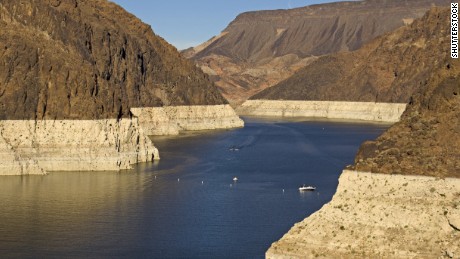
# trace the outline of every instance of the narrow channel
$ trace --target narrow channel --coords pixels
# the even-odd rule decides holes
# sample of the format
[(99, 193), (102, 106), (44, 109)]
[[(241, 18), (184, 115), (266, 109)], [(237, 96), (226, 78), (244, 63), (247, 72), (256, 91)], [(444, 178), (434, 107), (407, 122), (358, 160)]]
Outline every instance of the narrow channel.
[[(161, 160), (154, 164), (138, 164), (134, 170), (122, 172), (58, 172), (43, 176), (6, 177), (0, 183), (0, 198), (2, 205), (0, 212), (0, 255), (7, 257), (88, 257), (173, 258), (262, 258), (271, 243), (277, 240), (295, 224), (319, 209), (332, 198), (338, 183), (338, 178), (343, 168), (351, 163), (361, 143), (366, 140), (374, 139), (387, 129), (389, 125), (341, 122), (245, 118), (246, 128), (232, 130), (203, 132), (172, 137), (154, 137), (153, 141), (161, 153)], [(317, 191), (302, 193), (297, 188), (303, 184), (315, 186)]]

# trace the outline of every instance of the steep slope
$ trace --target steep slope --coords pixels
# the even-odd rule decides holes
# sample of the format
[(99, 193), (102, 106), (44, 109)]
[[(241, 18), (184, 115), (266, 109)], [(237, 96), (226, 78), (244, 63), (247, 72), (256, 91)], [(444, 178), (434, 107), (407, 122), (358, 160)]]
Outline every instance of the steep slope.
[[(443, 177), (455, 177), (460, 178), (460, 62), (447, 56), (441, 61), (433, 61), (442, 64), (441, 68), (432, 71), (423, 84), (420, 90), (415, 93), (402, 117), (401, 121), (393, 126), (375, 141), (366, 142), (361, 147), (356, 158), (356, 170), (390, 174), (407, 174)], [(448, 15), (447, 11), (436, 14), (444, 18)]]
[(0, 119), (84, 119), (128, 117), (130, 107), (150, 107), (166, 105), (190, 105), (225, 104), (224, 100), (206, 76), (189, 61), (182, 58), (176, 49), (154, 34), (150, 27), (115, 4), (104, 0), (35, 0), (27, 1), (3, 0), (0, 4), (0, 96)]
[(372, 0), (344, 2), (316, 5), (289, 10), (264, 11), (244, 13), (238, 16), (221, 34), (200, 46), (185, 51), (185, 55), (196, 60), (206, 73), (210, 74), (227, 99), (231, 102), (239, 103), (254, 94), (290, 76), (298, 69), (314, 61), (315, 57), (342, 51), (356, 50), (365, 43), (384, 33), (410, 23), (415, 18), (421, 17), (433, 4), (440, 5), (447, 5), (450, 1), (442, 0), (388, 0), (384, 1)]
[(443, 61), (448, 54), (449, 48), (449, 22), (448, 17), (433, 17), (441, 14), (432, 12), (410, 25), (378, 38), (367, 44), (357, 51), (344, 53), (340, 53), (322, 57), (299, 71), (288, 79), (250, 98), (252, 99), (291, 100), (355, 101), (370, 102), (392, 102), (407, 103), (412, 93), (426, 81), (427, 75), (445, 65)]
[[(1, 0), (0, 8), (0, 175), (42, 174), (51, 171), (88, 171), (129, 169), (131, 164), (159, 159), (159, 153), (147, 136), (157, 132), (164, 134), (178, 134), (179, 130), (241, 127), (243, 123), (205, 74), (191, 62), (182, 57), (176, 49), (154, 34), (150, 27), (118, 6), (106, 0)], [(143, 116), (152, 110), (165, 114), (162, 118)], [(163, 132), (157, 127), (167, 127), (175, 130)]]
[[(457, 258), (460, 254), (460, 162), (460, 61), (451, 58), (446, 51), (441, 59), (427, 59), (425, 63), (419, 63), (421, 67), (434, 63), (439, 64), (426, 73), (425, 79), (412, 96), (409, 104), (400, 121), (394, 125), (375, 141), (370, 141), (363, 144), (358, 153), (352, 170), (344, 170), (339, 180), (337, 191), (332, 200), (318, 211), (296, 225), (278, 241), (272, 244), (266, 254), (266, 258), (354, 258), (358, 257), (371, 258)], [(432, 9), (423, 19), (425, 27), (429, 28), (436, 24), (446, 25), (446, 39), (449, 34), (449, 25), (450, 9)], [(445, 40), (446, 47), (440, 45), (436, 47), (443, 49), (450, 47), (450, 42)], [(415, 31), (423, 38), (424, 30)], [(407, 36), (409, 44), (412, 38)]]

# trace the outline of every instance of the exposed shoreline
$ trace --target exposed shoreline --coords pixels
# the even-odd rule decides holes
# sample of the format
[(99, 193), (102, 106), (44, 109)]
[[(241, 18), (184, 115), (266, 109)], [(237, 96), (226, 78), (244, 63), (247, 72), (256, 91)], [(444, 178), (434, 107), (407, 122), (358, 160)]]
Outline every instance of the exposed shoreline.
[(304, 117), (319, 118), (338, 119), (355, 120), (392, 123), (398, 122), (407, 105), (400, 103), (385, 103), (363, 102), (322, 101), (295, 101), (273, 100), (248, 100), (236, 109), (238, 115), (243, 116), (247, 115), (252, 116), (267, 116), (290, 117)]
[(291, 230), (278, 241), (274, 243), (266, 253), (266, 258), (351, 258), (355, 257), (376, 258), (438, 258), (444, 256), (457, 258), (460, 253), (460, 179), (452, 178), (443, 179), (423, 176), (389, 175), (344, 170), (339, 180), (339, 185), (332, 201), (325, 205), (318, 211), (294, 226)]
[(220, 129), (226, 129), (244, 127), (244, 123), (238, 116), (233, 108), (229, 105), (204, 105), (200, 106), (172, 106), (158, 107), (132, 108), (131, 111), (133, 115), (139, 118), (139, 123), (147, 135), (176, 135), (183, 131), (194, 131)]
[(148, 136), (153, 135), (175, 135), (182, 131), (189, 131), (211, 129), (221, 129), (243, 127), (244, 123), (229, 105), (212, 105), (208, 106), (176, 106), (152, 108), (138, 108), (132, 109), (133, 117), (129, 119), (81, 120), (8, 120), (0, 121), (0, 175), (35, 175), (45, 174), (52, 171), (117, 171), (132, 168), (132, 164), (156, 160), (160, 158), (159, 152)]
[(136, 119), (80, 120), (45, 120), (41, 121), (29, 120), (12, 120), (0, 121), (0, 175), (16, 175), (45, 174), (51, 171), (116, 171), (126, 169), (131, 169), (132, 164), (152, 161), (159, 158), (158, 151), (140, 127)]

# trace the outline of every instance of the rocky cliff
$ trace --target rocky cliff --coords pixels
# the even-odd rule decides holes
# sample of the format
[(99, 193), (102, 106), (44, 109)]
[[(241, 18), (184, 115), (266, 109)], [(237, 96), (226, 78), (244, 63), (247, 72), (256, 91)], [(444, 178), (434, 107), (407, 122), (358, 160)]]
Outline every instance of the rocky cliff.
[(410, 24), (414, 19), (420, 17), (433, 5), (448, 5), (449, 1), (443, 0), (388, 0), (384, 1), (372, 0), (342, 2), (309, 6), (290, 10), (260, 11), (241, 14), (219, 35), (199, 46), (185, 51), (186, 55), (196, 60), (203, 70), (212, 77), (227, 99), (235, 103), (240, 103), (252, 95), (287, 78), (297, 70), (314, 61), (316, 57), (338, 52), (355, 50), (376, 37), (406, 24)]
[(53, 171), (114, 171), (131, 168), (132, 164), (151, 161), (159, 158), (159, 153), (138, 123), (138, 119), (103, 119), (101, 120), (9, 120), (0, 121), (0, 175), (14, 175), (43, 174)]
[[(443, 59), (431, 61), (438, 63), (440, 67), (432, 70), (422, 83), (419, 90), (414, 93), (406, 110), (403, 114), (401, 121), (393, 126), (375, 141), (366, 142), (361, 147), (356, 158), (356, 168), (360, 170), (391, 174), (404, 174), (425, 175), (443, 177), (460, 177), (460, 62), (456, 59), (451, 59), (449, 53)], [(430, 15), (444, 19), (450, 14), (448, 10), (432, 12)], [(449, 41), (444, 43), (449, 46)]]
[(229, 105), (220, 105), (192, 106), (170, 106), (164, 107), (134, 108), (131, 111), (135, 117), (139, 119), (139, 122), (143, 130), (149, 135), (175, 135), (185, 131), (193, 131), (217, 129), (225, 129), (243, 127), (245, 123), (236, 114), (234, 109)]
[(280, 240), (272, 244), (266, 254), (266, 258), (458, 258), (460, 254), (460, 179), (456, 178), (441, 179), (432, 177), (374, 174), (352, 171), (344, 171), (340, 177), (338, 189), (331, 202), (325, 205), (317, 212), (297, 224)]
[(105, 0), (34, 0), (28, 1), (4, 0), (0, 3), (0, 63), (0, 119), (99, 119), (129, 117), (130, 107), (152, 107), (166, 105), (188, 105), (225, 104), (224, 100), (210, 81), (193, 63), (181, 57), (177, 50), (154, 33), (150, 27), (115, 4)]
[[(105, 0), (32, 0), (28, 1), (2, 0), (0, 5), (0, 174), (39, 174), (51, 171), (84, 170), (113, 170), (128, 169), (134, 163), (151, 161), (159, 158), (158, 152), (140, 125), (138, 117), (131, 112), (133, 108), (204, 106), (212, 110), (227, 103), (217, 89), (204, 73), (191, 62), (182, 57), (178, 51), (154, 33), (150, 27), (115, 4)], [(209, 125), (209, 120), (196, 113), (187, 118), (179, 118), (183, 121), (191, 120), (196, 124)], [(235, 114), (233, 118), (220, 126), (231, 127), (242, 127), (242, 122)]]
[(446, 65), (445, 60), (450, 50), (450, 40), (449, 19), (448, 15), (434, 11), (415, 21), (410, 25), (378, 38), (365, 45), (357, 51), (337, 54), (322, 57), (299, 71), (291, 77), (280, 83), (250, 98), (253, 99), (292, 100), (302, 100), (391, 102), (407, 103), (413, 93), (423, 85), (430, 73)]
[(293, 101), (271, 100), (248, 100), (236, 109), (239, 115), (260, 116), (293, 117), (326, 118), (331, 119), (340, 119), (379, 122), (392, 123), (398, 122), (402, 114), (406, 108), (406, 104), (396, 103), (355, 102), (321, 101)]
[(458, 60), (450, 58), (450, 17), (448, 9), (433, 8), (423, 17), (412, 24), (375, 40), (355, 52), (338, 54), (320, 58), (284, 82), (257, 95), (252, 98), (296, 100), (338, 100), (404, 102), (410, 103), (401, 120), (375, 141), (365, 143), (356, 157), (356, 168), (361, 171), (385, 173), (421, 174), (435, 176), (460, 176), (460, 147), (459, 137), (460, 131), (460, 91), (459, 76), (460, 70)]
[[(327, 204), (320, 210), (296, 225), (280, 240), (272, 245), (266, 254), (266, 258), (359, 258), (458, 258), (460, 254), (460, 205), (459, 201), (460, 193), (460, 99), (460, 62), (456, 59), (451, 59), (448, 52), (444, 51), (445, 55), (440, 58), (419, 63), (420, 69), (429, 66), (424, 79), (412, 95), (409, 103), (399, 122), (395, 124), (375, 141), (365, 142), (361, 147), (351, 168), (358, 171), (345, 170), (340, 177), (338, 189), (331, 202)], [(429, 31), (422, 29), (423, 25), (429, 28), (440, 25), (448, 34), (450, 9), (432, 9), (425, 17), (418, 33), (424, 35)], [(435, 49), (431, 49), (432, 54), (451, 45), (448, 39)], [(410, 42), (416, 38), (406, 37)]]

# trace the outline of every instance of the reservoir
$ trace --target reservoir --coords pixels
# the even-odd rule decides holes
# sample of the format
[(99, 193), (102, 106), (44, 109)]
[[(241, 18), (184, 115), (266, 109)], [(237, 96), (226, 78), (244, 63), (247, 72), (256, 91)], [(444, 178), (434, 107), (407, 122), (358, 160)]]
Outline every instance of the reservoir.
[[(281, 238), (293, 225), (319, 209), (332, 198), (337, 186), (340, 173), (345, 166), (351, 163), (362, 141), (374, 139), (387, 129), (389, 125), (341, 122), (245, 118), (246, 128), (223, 131), (202, 132), (171, 137), (154, 137), (153, 141), (160, 151), (161, 160), (157, 163), (136, 165), (134, 170), (118, 172), (57, 172), (44, 176), (0, 177), (0, 254), (4, 258), (17, 257), (28, 258), (263, 258), (271, 243)], [(298, 187), (303, 184), (317, 186), (316, 191), (300, 193)]]

